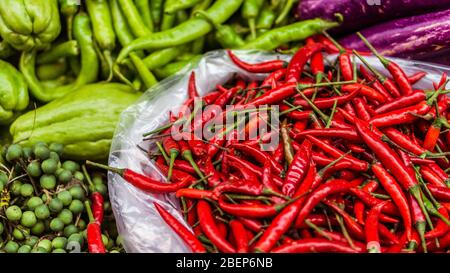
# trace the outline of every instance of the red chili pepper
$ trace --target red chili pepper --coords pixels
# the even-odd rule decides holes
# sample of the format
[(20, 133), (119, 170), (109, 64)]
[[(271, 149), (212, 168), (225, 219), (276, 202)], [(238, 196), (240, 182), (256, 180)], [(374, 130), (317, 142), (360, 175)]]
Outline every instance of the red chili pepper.
[(224, 237), (222, 237), (213, 217), (211, 207), (207, 202), (203, 200), (199, 200), (197, 207), (197, 214), (199, 219), (200, 225), (204, 233), (219, 250), (228, 253), (235, 253), (236, 251), (231, 244), (226, 241)]
[(186, 177), (178, 182), (174, 183), (164, 183), (156, 180), (152, 178), (135, 172), (129, 169), (123, 169), (115, 168), (93, 162), (87, 161), (86, 164), (98, 167), (118, 174), (131, 184), (141, 190), (156, 193), (163, 193), (174, 192), (189, 185), (193, 182), (192, 177)]
[(273, 170), (277, 172), (278, 174), (283, 172), (283, 167), (273, 159), (270, 155), (263, 152), (258, 149), (238, 143), (236, 143), (231, 146), (235, 149), (245, 153), (251, 156), (256, 160), (262, 164), (264, 164), (264, 162), (268, 160), (271, 163)]
[[(369, 193), (357, 188), (352, 188), (351, 187), (350, 192), (351, 193), (361, 200), (364, 204), (370, 207), (373, 207), (378, 204), (382, 202), (382, 201), (376, 198)], [(392, 203), (388, 203), (383, 207), (382, 212), (387, 213), (391, 215), (399, 215), (399, 212), (396, 206)]]
[(406, 150), (419, 156), (423, 155), (427, 153), (427, 150), (410, 140), (409, 137), (396, 129), (392, 127), (390, 127), (383, 129), (383, 130), (385, 134), (389, 139), (389, 140), (393, 142), (397, 145)]
[[(418, 203), (411, 194), (408, 194), (408, 200), (410, 205), (412, 218), (415, 228), (420, 239), (420, 240), (416, 242), (422, 241), (422, 247), (425, 247), (424, 249), (426, 249), (425, 239), (424, 235), (425, 233), (426, 225), (426, 221), (425, 216)], [(408, 239), (409, 242), (412, 239)]]
[(212, 191), (206, 190), (196, 189), (188, 188), (184, 188), (176, 191), (176, 197), (178, 198), (183, 197), (191, 199), (206, 199), (204, 198), (214, 199), (215, 197)]
[(367, 40), (367, 39), (358, 32), (357, 34), (363, 41), (375, 56), (377, 56), (380, 61), (390, 73), (399, 87), (403, 95), (407, 95), (412, 93), (413, 91), (411, 84), (410, 84), (407, 76), (403, 70), (401, 69), (399, 65), (394, 62), (387, 59), (380, 55), (376, 50)]
[(170, 157), (168, 174), (167, 175), (167, 180), (171, 181), (170, 180), (172, 176), (172, 171), (174, 162), (177, 157), (180, 153), (180, 148), (177, 142), (170, 136), (167, 137), (162, 140), (162, 144), (166, 152)]
[(341, 216), (348, 229), (350, 233), (358, 239), (360, 240), (364, 240), (364, 231), (362, 227), (346, 212), (336, 204), (330, 201), (325, 199), (325, 200), (321, 201), (326, 205), (332, 209)]
[[(358, 95), (361, 91), (361, 89), (355, 89), (357, 90), (352, 90), (349, 94), (340, 96), (338, 97), (322, 98), (318, 98), (314, 100), (314, 104), (317, 108), (321, 109), (325, 109), (330, 108), (336, 103), (338, 106), (346, 103), (350, 101)], [(301, 106), (306, 109), (310, 109), (312, 107), (311, 106), (306, 100), (302, 99), (297, 99), (295, 100), (294, 100), (293, 104), (297, 106)]]
[[(311, 56), (311, 60), (310, 65), (312, 73), (316, 76), (316, 83), (320, 83), (322, 78), (323, 78), (325, 69), (323, 56), (322, 52), (318, 51)], [(315, 43), (313, 39), (309, 37), (306, 41), (308, 45), (312, 45)]]
[(408, 77), (408, 81), (409, 81), (411, 85), (413, 85), (419, 81), (424, 77), (428, 74), (427, 73), (422, 71), (420, 71)]
[[(427, 239), (432, 239), (441, 237), (445, 235), (449, 230), (449, 226), (445, 222), (438, 218), (437, 223), (434, 229), (424, 234), (426, 240)], [(446, 219), (449, 219), (449, 215), (446, 208), (442, 206), (438, 208), (438, 212), (443, 215)]]
[(442, 122), (440, 118), (436, 118), (435, 120), (430, 126), (426, 132), (425, 139), (424, 137), (423, 147), (429, 151), (433, 151), (440, 136), (442, 126)]
[(365, 104), (361, 98), (354, 98), (353, 100), (353, 104), (355, 108), (357, 115), (359, 118), (365, 121), (369, 121), (371, 119), (371, 115), (369, 114), (367, 106)]
[(292, 58), (287, 67), (286, 76), (286, 82), (297, 82), (300, 80), (304, 67), (307, 62), (315, 53), (320, 51), (324, 47), (320, 44), (313, 44), (307, 45), (299, 49), (296, 53)]
[(196, 72), (192, 71), (189, 79), (188, 88), (188, 97), (190, 98), (194, 98), (199, 97), (198, 90), (197, 92), (196, 80), (195, 73)]
[(231, 220), (229, 223), (231, 231), (232, 234), (235, 242), (236, 248), (236, 252), (239, 253), (248, 253), (248, 247), (249, 239), (247, 236), (247, 232), (243, 224), (238, 220)]
[(238, 58), (232, 51), (228, 50), (227, 51), (227, 52), (234, 64), (243, 69), (249, 72), (254, 73), (269, 73), (286, 67), (287, 63), (284, 61), (280, 60), (276, 60), (264, 62), (256, 64), (250, 64), (243, 61)]
[(317, 238), (312, 238), (306, 239), (297, 240), (289, 244), (282, 245), (272, 250), (273, 253), (317, 253), (323, 252), (328, 253), (332, 252), (345, 253), (359, 253), (346, 244), (342, 242), (332, 242), (327, 239)]
[(252, 219), (241, 217), (237, 217), (238, 220), (248, 229), (252, 231), (257, 233), (261, 231), (264, 227), (263, 224), (256, 219)]
[(368, 214), (366, 219), (365, 230), (367, 250), (370, 253), (379, 253), (381, 252), (381, 248), (379, 240), (378, 230), (379, 220), (379, 216), (383, 207), (385, 204), (385, 202), (382, 202), (376, 205), (377, 206), (372, 207)]
[(195, 171), (195, 172), (200, 178), (204, 178), (204, 176), (203, 174), (194, 160), (193, 155), (188, 144), (188, 143), (183, 140), (179, 140), (178, 143), (182, 158), (188, 162), (192, 167)]
[(335, 179), (324, 184), (320, 186), (313, 192), (311, 194), (305, 201), (304, 205), (301, 209), (296, 219), (295, 224), (297, 226), (301, 224), (305, 220), (308, 215), (317, 204), (329, 195), (333, 194), (346, 192), (351, 188), (351, 184), (344, 180)]
[(351, 93), (357, 91), (355, 90), (360, 90), (359, 93), (361, 95), (379, 102), (384, 103), (386, 99), (385, 99), (383, 95), (379, 93), (374, 89), (368, 86), (363, 84), (356, 83), (354, 84), (347, 84), (342, 86), (342, 91), (347, 93)]
[(89, 253), (106, 253), (105, 246), (103, 245), (101, 228), (100, 223), (95, 220), (90, 206), (88, 201), (85, 201), (85, 206), (89, 219), (89, 223), (87, 226), (87, 240)]
[(206, 104), (204, 105), (209, 105), (213, 103), (213, 102), (223, 93), (218, 91), (214, 91), (212, 92), (211, 92), (202, 97), (202, 101)]
[(160, 205), (154, 201), (154, 205), (160, 215), (163, 219), (180, 237), (189, 247), (194, 253), (206, 253), (206, 250), (202, 244), (192, 233), (192, 232), (187, 229), (184, 224), (180, 223), (179, 221)]
[(281, 85), (274, 89), (268, 91), (254, 100), (244, 105), (243, 107), (248, 106), (253, 106), (268, 105), (277, 103), (295, 94), (297, 91), (296, 92), (297, 83), (289, 82)]
[[(322, 141), (312, 136), (307, 136), (307, 137), (312, 143), (325, 152), (331, 155), (331, 156), (338, 157), (343, 156), (345, 153), (330, 145), (329, 145)], [(358, 170), (362, 171), (367, 170), (369, 166), (367, 162), (360, 160), (349, 155), (344, 156), (344, 160), (348, 161), (355, 165), (353, 170)]]
[(437, 187), (442, 187), (447, 188), (447, 187), (443, 180), (434, 172), (428, 167), (426, 166), (422, 166), (420, 169), (420, 173), (423, 179), (428, 183), (433, 185)]
[(94, 219), (97, 223), (101, 225), (103, 221), (104, 211), (104, 199), (102, 195), (98, 192), (93, 192), (91, 193), (92, 211)]
[(355, 123), (357, 130), (361, 137), (368, 147), (372, 150), (383, 165), (386, 168), (397, 178), (399, 182), (405, 190), (410, 191), (413, 195), (419, 202), (419, 205), (422, 200), (420, 194), (418, 182), (413, 171), (410, 171), (403, 163), (397, 154), (386, 144), (371, 131), (368, 124), (360, 120), (355, 119)]
[[(184, 180), (187, 179), (191, 182), (193, 182), (196, 180), (195, 177), (194, 177), (188, 173), (177, 169), (173, 169), (172, 176), (172, 180), (175, 182), (179, 182)], [(155, 161), (155, 164), (162, 173), (167, 176), (167, 175), (169, 168), (164, 160), (159, 160)]]
[(270, 75), (265, 78), (261, 85), (261, 87), (271, 86), (273, 90), (273, 83), (277, 83), (279, 81), (284, 77), (286, 73), (286, 69), (284, 68), (283, 68), (272, 72)]
[[(365, 222), (364, 217), (365, 206), (364, 203), (359, 200), (355, 200), (354, 207), (354, 213), (357, 220), (362, 224), (366, 223)], [(370, 180), (368, 183), (361, 188), (364, 191), (370, 193), (376, 190), (377, 189), (379, 184), (374, 180)]]
[(379, 115), (410, 106), (416, 105), (416, 104), (425, 100), (427, 96), (426, 97), (426, 93), (420, 90), (418, 90), (408, 95), (402, 96), (391, 102), (382, 105), (376, 109), (375, 108), (375, 113)]
[(231, 204), (225, 202), (225, 197), (221, 197), (219, 200), (219, 207), (225, 212), (234, 216), (246, 217), (257, 218), (264, 218), (271, 217), (279, 213), (282, 209), (294, 201), (286, 202), (281, 204), (269, 205), (257, 204), (259, 205), (249, 204)]
[(400, 187), (392, 176), (378, 163), (372, 165), (372, 170), (380, 182), (383, 187), (392, 198), (393, 202), (395, 203), (399, 210), (400, 214), (402, 217), (405, 230), (408, 240), (411, 240), (412, 229), (412, 225), (411, 214), (406, 197)]
[(437, 200), (445, 202), (450, 202), (450, 188), (446, 187), (441, 187), (431, 184), (427, 184), (427, 187), (432, 194)]
[(282, 193), (290, 197), (294, 194), (298, 186), (305, 176), (309, 168), (312, 146), (311, 142), (309, 140), (305, 140), (302, 144), (300, 150), (296, 153), (292, 162), (289, 166), (289, 168), (286, 174), (285, 183), (282, 189)]
[(363, 76), (368, 83), (372, 83), (371, 85), (376, 91), (382, 95), (383, 95), (387, 102), (389, 102), (393, 101), (393, 97), (392, 96), (385, 88), (378, 79), (377, 79), (362, 65), (358, 68), (360, 68), (360, 71)]

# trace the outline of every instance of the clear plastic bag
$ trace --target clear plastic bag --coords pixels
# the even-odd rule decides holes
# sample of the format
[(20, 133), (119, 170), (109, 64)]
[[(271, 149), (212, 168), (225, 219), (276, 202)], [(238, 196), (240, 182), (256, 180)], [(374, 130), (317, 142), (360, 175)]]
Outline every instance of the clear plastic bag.
[[(110, 153), (109, 164), (115, 167), (126, 167), (164, 181), (163, 176), (140, 148), (148, 149), (150, 143), (141, 141), (143, 134), (157, 128), (167, 122), (169, 111), (177, 111), (187, 96), (187, 88), (190, 71), (195, 70), (198, 90), (200, 95), (206, 94), (214, 89), (216, 85), (225, 83), (237, 73), (247, 79), (263, 79), (265, 75), (261, 74), (252, 74), (242, 70), (232, 63), (224, 50), (208, 52), (198, 62), (187, 67), (175, 75), (163, 81), (143, 94), (140, 100), (123, 112), (117, 126)], [(181, 213), (179, 203), (173, 194), (167, 195), (146, 193), (125, 182), (121, 177), (115, 174), (109, 173), (108, 180), (110, 199), (117, 223), (118, 230), (124, 240), (124, 247), (127, 252), (153, 253), (151, 252), (178, 253), (190, 252), (181, 239), (167, 226), (153, 206), (153, 202), (158, 202), (181, 222), (185, 223)], [(421, 71), (429, 72), (427, 76), (414, 86), (415, 89), (432, 89), (431, 81), (438, 82), (443, 71), (450, 73), (450, 67), (398, 59), (392, 59), (402, 66), (408, 75)], [(257, 51), (235, 51), (236, 55), (243, 60), (252, 63), (276, 59), (289, 60), (291, 56)], [(377, 70), (387, 73), (375, 57), (365, 57)], [(327, 56), (328, 61), (333, 62), (337, 56)]]

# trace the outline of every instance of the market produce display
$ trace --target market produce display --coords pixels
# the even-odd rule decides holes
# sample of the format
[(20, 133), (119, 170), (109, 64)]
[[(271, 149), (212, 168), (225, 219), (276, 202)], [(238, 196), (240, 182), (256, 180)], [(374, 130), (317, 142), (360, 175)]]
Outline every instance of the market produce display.
[[(298, 253), (313, 252), (380, 253), (419, 252), (447, 252), (450, 246), (449, 191), (448, 160), (448, 100), (446, 87), (448, 82), (446, 74), (428, 90), (415, 90), (413, 86), (427, 73), (407, 75), (398, 64), (380, 55), (362, 34), (357, 35), (389, 72), (389, 76), (385, 76), (371, 66), (361, 54), (354, 50), (350, 53), (324, 32), (323, 36), (308, 39), (305, 46), (300, 48), (288, 63), (280, 59), (253, 64), (241, 60), (230, 50), (227, 54), (235, 65), (251, 73), (268, 73), (264, 80), (247, 82), (238, 75), (225, 85), (220, 85), (205, 96), (199, 97), (193, 71), (186, 87), (188, 97), (178, 113), (171, 113), (166, 124), (145, 134), (143, 140), (153, 142), (148, 153), (169, 182), (162, 182), (139, 170), (112, 167), (88, 161), (87, 164), (108, 170), (119, 175), (128, 183), (148, 193), (174, 193), (180, 200), (183, 214), (193, 233), (167, 211), (164, 206), (154, 202), (155, 207), (168, 226), (181, 237), (193, 252), (245, 253), (250, 252)], [(275, 121), (265, 113), (256, 110), (231, 124), (225, 122), (226, 117), (251, 107), (279, 107), (280, 128), (272, 126)], [(215, 130), (213, 138), (205, 139), (195, 134), (217, 118), (227, 125)], [(272, 129), (254, 139), (248, 138), (261, 123), (271, 124)], [(273, 134), (282, 136), (280, 144), (272, 150), (264, 150), (262, 144), (270, 141)], [(322, 54), (327, 50), (340, 52), (336, 62), (326, 62)], [(209, 105), (220, 106), (222, 112), (198, 111)], [(352, 57), (358, 57), (364, 65), (357, 66)], [(247, 137), (243, 140), (233, 137), (241, 134)], [(230, 110), (225, 105), (236, 105), (236, 109)], [(172, 128), (184, 123), (183, 130)], [(201, 104), (195, 104), (194, 99), (200, 100)]]
[[(446, 252), (450, 249), (449, 216), (450, 193), (448, 180), (450, 143), (446, 74), (426, 90), (416, 90), (415, 84), (427, 75), (424, 71), (408, 76), (399, 65), (383, 56), (446, 62), (442, 56), (450, 52), (450, 0), (413, 1), (401, 0), (372, 1), (270, 0), (4, 0), (0, 8), (0, 206), (0, 251), (5, 252), (84, 252), (99, 253), (124, 251), (121, 238), (117, 233), (106, 184), (106, 171), (112, 171), (139, 189), (152, 193), (175, 194), (181, 202), (184, 216), (193, 233), (162, 205), (154, 203), (155, 208), (167, 224), (195, 252)], [(188, 98), (178, 113), (168, 112), (168, 124), (142, 136), (149, 149), (138, 147), (150, 156), (167, 181), (162, 182), (137, 170), (110, 168), (106, 162), (119, 118), (127, 108), (153, 92), (160, 82), (199, 62), (205, 52), (224, 49), (232, 62), (241, 69), (266, 78), (250, 81), (240, 74), (200, 98), (195, 73), (191, 74), (187, 90)], [(252, 112), (229, 128), (216, 131), (213, 139), (196, 138), (178, 139), (171, 129), (194, 121), (198, 111), (212, 105), (224, 110), (227, 106), (254, 107), (279, 108), (280, 127), (254, 140), (224, 139), (231, 133), (249, 135), (262, 123), (271, 125), (276, 121), (258, 112)], [(233, 50), (262, 50), (294, 55), (289, 62), (279, 59), (255, 64), (242, 61)], [(202, 129), (207, 122), (225, 119), (229, 112), (219, 113), (217, 109), (191, 124), (192, 129)], [(377, 56), (389, 74), (377, 71), (364, 58), (368, 55)], [(264, 150), (261, 144), (278, 134), (283, 141), (273, 150)], [(365, 65), (355, 66), (357, 58)]]
[(2, 149), (2, 156), (6, 159), (6, 163), (0, 165), (0, 204), (1, 208), (0, 217), (0, 252), (13, 253), (73, 253), (88, 252), (119, 252), (123, 250), (121, 246), (121, 239), (118, 235), (107, 194), (106, 178), (103, 173), (95, 172), (88, 173), (85, 166), (70, 160), (62, 160), (63, 145), (59, 143), (52, 143), (48, 145), (42, 141), (32, 146), (23, 146), (19, 144), (13, 144)]

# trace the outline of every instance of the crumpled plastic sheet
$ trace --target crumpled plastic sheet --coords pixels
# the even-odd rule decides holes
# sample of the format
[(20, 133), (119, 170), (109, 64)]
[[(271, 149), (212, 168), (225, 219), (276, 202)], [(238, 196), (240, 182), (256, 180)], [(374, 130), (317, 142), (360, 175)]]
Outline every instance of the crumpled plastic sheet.
[[(204, 95), (213, 90), (217, 84), (224, 84), (237, 73), (246, 79), (255, 79), (262, 80), (266, 75), (249, 73), (234, 65), (224, 50), (208, 52), (195, 64), (189, 65), (173, 76), (164, 80), (144, 93), (141, 98), (122, 113), (114, 135), (109, 160), (111, 166), (131, 169), (164, 181), (165, 179), (148, 157), (139, 147), (148, 150), (150, 143), (142, 140), (143, 134), (159, 127), (167, 122), (169, 111), (177, 111), (187, 96), (188, 79), (191, 71), (195, 71), (198, 90), (200, 95)], [(158, 202), (181, 222), (191, 229), (184, 220), (181, 213), (179, 203), (173, 194), (154, 194), (142, 191), (136, 188), (117, 175), (110, 172), (108, 178), (109, 194), (119, 233), (124, 238), (124, 247), (126, 252), (141, 253), (186, 253), (191, 252), (175, 232), (164, 222), (152, 204)], [(429, 74), (413, 87), (416, 89), (432, 89), (432, 81), (438, 82), (443, 71), (450, 73), (450, 67), (392, 58), (410, 75), (419, 71), (425, 71)], [(292, 56), (269, 52), (253, 51), (234, 51), (239, 58), (250, 63), (255, 63), (279, 58), (288, 61)], [(365, 57), (375, 68), (387, 75), (386, 71), (375, 57)], [(331, 63), (336, 59), (336, 55), (329, 55), (326, 59)], [(359, 60), (355, 58), (359, 66)]]

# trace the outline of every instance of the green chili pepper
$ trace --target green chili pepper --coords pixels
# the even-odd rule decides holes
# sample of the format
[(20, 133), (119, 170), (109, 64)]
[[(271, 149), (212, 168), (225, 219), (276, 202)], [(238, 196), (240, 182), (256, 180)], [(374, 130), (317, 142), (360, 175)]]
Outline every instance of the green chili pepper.
[(163, 11), (164, 1), (165, 0), (150, 0), (150, 4), (152, 17), (154, 23), (155, 29), (156, 31), (156, 27), (159, 27), (161, 22), (161, 16)]
[(258, 34), (261, 34), (271, 29), (275, 20), (276, 16), (275, 11), (268, 6), (270, 5), (265, 5), (261, 11), (257, 19), (256, 23), (256, 27)]
[(187, 60), (176, 62), (171, 63), (165, 66), (160, 68), (154, 69), (155, 76), (159, 79), (163, 79), (171, 76), (176, 74), (177, 73), (185, 67), (189, 65), (191, 65), (197, 61), (201, 58), (201, 55), (193, 58), (189, 60)]
[(244, 0), (243, 6), (242, 9), (242, 17), (247, 20), (251, 33), (251, 36), (254, 40), (256, 37), (256, 19), (261, 10), (262, 7), (264, 3), (264, 0)]
[(115, 41), (116, 37), (112, 21), (110, 9), (108, 2), (105, 0), (87, 0), (85, 1), (88, 13), (91, 19), (94, 37), (103, 54), (103, 56), (107, 66), (107, 71), (104, 73), (108, 75), (108, 81), (112, 80), (112, 63), (113, 63), (111, 55), (112, 50), (114, 50), (115, 46)]
[(177, 47), (171, 47), (159, 50), (152, 53), (143, 59), (143, 61), (148, 69), (151, 70), (161, 67), (169, 63), (182, 53), (185, 47), (181, 46)]
[(118, 0), (110, 0), (110, 4), (112, 19), (114, 27), (117, 37), (119, 41), (122, 46), (125, 46), (132, 42), (135, 38), (132, 33), (127, 22), (124, 17), (119, 5)]
[(147, 89), (153, 86), (158, 83), (158, 82), (152, 72), (147, 68), (145, 64), (135, 53), (131, 53), (130, 56), (131, 60), (133, 63), (142, 81)]
[[(148, 37), (143, 38), (139, 38), (123, 48), (117, 59), (117, 63), (123, 63), (124, 60), (128, 55), (132, 51), (145, 49), (150, 50), (176, 46), (188, 43), (205, 35), (212, 30), (211, 24), (202, 19), (193, 18), (169, 30), (155, 33)], [(206, 12), (211, 18), (215, 18), (215, 21), (220, 24), (227, 20), (235, 13), (242, 3), (243, 0), (217, 0)]]
[(31, 1), (15, 0), (2, 0), (0, 7), (0, 35), (13, 47), (18, 50), (27, 51), (34, 49), (45, 49), (51, 42), (57, 38), (61, 30), (61, 26), (60, 21), (57, 0), (35, 0)]
[(185, 10), (193, 7), (197, 4), (203, 0), (166, 0), (166, 4), (167, 3), (164, 7), (164, 12), (169, 14), (173, 14), (181, 10)]
[(77, 41), (73, 40), (69, 40), (71, 41), (64, 42), (59, 44), (52, 47), (48, 50), (40, 54), (37, 58), (37, 64), (47, 64), (52, 63), (59, 60), (60, 58), (64, 58), (69, 57), (78, 56), (80, 52), (79, 46)]
[(80, 6), (80, 2), (75, 0), (59, 0), (60, 10), (62, 14), (66, 17), (67, 33), (69, 41), (70, 40), (72, 40), (73, 36), (73, 19), (75, 15), (78, 11)]
[(54, 63), (48, 63), (37, 66), (36, 71), (37, 77), (42, 81), (53, 80), (63, 75), (67, 72), (68, 65), (65, 59), (61, 59)]
[[(195, 54), (201, 54), (204, 50), (205, 45), (206, 41), (206, 37), (202, 37), (192, 42), (192, 44), (191, 51)], [(191, 18), (193, 18), (194, 17), (196, 12), (199, 11), (203, 11), (208, 8), (211, 4), (213, 0), (202, 0), (193, 7), (191, 11)]]
[(119, 5), (122, 11), (125, 16), (125, 18), (127, 18), (129, 26), (133, 34), (137, 37), (145, 37), (151, 34), (152, 30), (147, 27), (144, 23), (137, 9), (132, 0), (118, 0)]
[(299, 0), (287, 0), (281, 12), (277, 18), (276, 17), (275, 24), (278, 25), (284, 21), (294, 5)]
[(13, 66), (7, 62), (0, 60), (0, 124), (2, 125), (9, 124), (17, 115), (21, 111), (25, 109), (28, 105), (29, 101), (28, 90), (26, 82), (24, 78), (20, 72)]
[(81, 69), (76, 79), (72, 84), (61, 86), (57, 88), (47, 89), (40, 83), (36, 76), (35, 70), (36, 56), (36, 50), (28, 52), (23, 52), (19, 64), (20, 70), (24, 76), (34, 97), (43, 102), (47, 102), (63, 96), (77, 88), (83, 85), (97, 80), (98, 70), (98, 59), (93, 44), (93, 40), (89, 17), (86, 13), (82, 12), (77, 14), (74, 19), (74, 36), (80, 47), (81, 53)]
[(191, 17), (193, 17), (195, 12), (199, 10), (205, 10), (209, 8), (213, 1), (211, 0), (202, 0), (193, 7), (191, 11)]
[(273, 29), (263, 34), (256, 39), (250, 42), (245, 44), (241, 49), (253, 49), (272, 50), (284, 44), (294, 41), (302, 40), (310, 36), (320, 33), (324, 30), (340, 25), (335, 22), (331, 22), (318, 18), (298, 22), (285, 26)]
[(240, 36), (236, 33), (234, 28), (228, 25), (223, 25), (215, 23), (214, 21), (206, 12), (202, 11), (197, 11), (194, 13), (199, 15), (212, 25), (215, 29), (215, 35), (216, 39), (220, 44), (223, 48), (237, 48), (242, 47), (245, 43)]
[[(174, 26), (176, 18), (176, 14), (174, 13), (170, 13), (164, 12), (162, 16), (162, 19), (160, 29), (162, 31), (168, 30), (172, 28)], [(164, 10), (166, 9), (167, 5), (170, 5), (170, 2), (166, 0), (164, 3)]]
[(14, 54), (14, 51), (12, 47), (5, 41), (1, 41), (0, 44), (0, 59), (4, 59), (8, 58)]
[(149, 0), (135, 0), (135, 4), (138, 9), (141, 16), (142, 20), (149, 30), (153, 31), (154, 30), (154, 26), (151, 12)]

